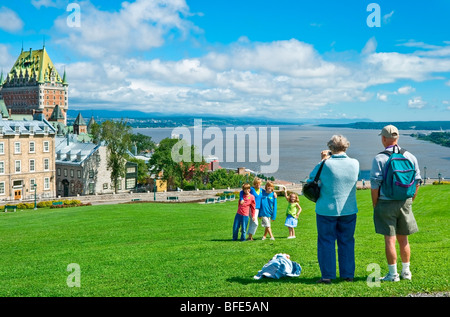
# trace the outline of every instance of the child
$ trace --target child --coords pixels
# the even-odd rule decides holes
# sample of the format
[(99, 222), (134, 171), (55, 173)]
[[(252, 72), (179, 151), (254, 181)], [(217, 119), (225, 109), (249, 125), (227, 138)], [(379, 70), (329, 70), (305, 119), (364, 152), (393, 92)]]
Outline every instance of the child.
[(286, 212), (286, 217), (285, 226), (287, 226), (289, 230), (289, 235), (286, 239), (291, 239), (296, 238), (295, 233), (295, 229), (293, 228), (297, 227), (298, 222), (298, 218), (302, 210), (301, 206), (299, 204), (299, 200), (297, 194), (293, 193), (292, 193), (288, 196), (286, 188), (284, 189), (285, 195), (285, 196), (289, 204), (288, 205)]
[(272, 191), (274, 190), (274, 186), (271, 182), (267, 182), (265, 186), (262, 197), (261, 202), (261, 207), (259, 212), (259, 216), (261, 219), (261, 225), (266, 228), (263, 236), (262, 241), (266, 239), (267, 234), (269, 234), (271, 240), (275, 240), (275, 239), (272, 233), (271, 226), (271, 221), (275, 221), (277, 213), (277, 203), (276, 194)]
[(238, 208), (234, 221), (233, 226), (233, 241), (237, 240), (239, 229), (241, 226), (241, 241), (245, 241), (247, 227), (249, 215), (249, 209), (251, 210), (251, 214), (252, 220), (255, 216), (255, 200), (254, 196), (250, 194), (250, 184), (244, 184), (242, 188), (244, 193), (243, 198), (243, 202), (239, 201)]
[[(255, 216), (253, 219), (249, 219), (248, 236), (248, 240), (254, 240), (253, 237), (258, 227), (258, 217), (259, 211), (261, 204), (262, 193), (263, 189), (259, 187), (261, 187), (261, 179), (257, 178), (255, 178), (253, 182), (253, 187), (251, 187), (250, 192), (255, 198)], [(240, 194), (240, 201), (243, 202), (243, 191), (241, 191)]]

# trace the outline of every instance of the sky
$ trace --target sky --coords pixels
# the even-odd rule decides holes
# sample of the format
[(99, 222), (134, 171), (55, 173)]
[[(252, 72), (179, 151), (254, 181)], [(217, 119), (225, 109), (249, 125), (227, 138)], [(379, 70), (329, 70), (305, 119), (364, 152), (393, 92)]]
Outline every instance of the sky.
[(200, 118), (204, 115), (243, 117), (262, 117), (300, 122), (304, 119), (368, 119), (379, 121), (450, 120), (450, 0), (410, 1), (361, 0), (317, 1), (285, 0), (133, 0), (126, 1), (104, 0), (71, 1), (66, 0), (0, 0), (0, 68), (5, 75), (11, 69), (21, 50), (38, 49), (45, 47), (60, 74), (66, 70), (69, 87), (69, 109), (78, 110), (92, 109), (135, 110), (153, 113), (193, 115)]

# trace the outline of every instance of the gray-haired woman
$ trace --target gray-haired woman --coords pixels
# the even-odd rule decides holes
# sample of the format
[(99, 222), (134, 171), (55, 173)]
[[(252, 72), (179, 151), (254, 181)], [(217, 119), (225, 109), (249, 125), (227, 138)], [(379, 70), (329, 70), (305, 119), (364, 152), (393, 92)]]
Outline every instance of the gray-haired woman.
[[(318, 280), (319, 283), (331, 283), (331, 280), (336, 278), (336, 256), (335, 245), (337, 240), (338, 250), (339, 272), (340, 277), (348, 281), (352, 281), (354, 277), (355, 266), (354, 245), (354, 235), (356, 223), (357, 204), (356, 203), (356, 185), (359, 173), (359, 162), (347, 156), (346, 151), (350, 144), (348, 140), (342, 135), (334, 135), (327, 143), (329, 150), (322, 151), (321, 156), (322, 160), (326, 160), (319, 178), (321, 191), (320, 196), (316, 203), (316, 218), (318, 237), (318, 259), (321, 272), (321, 279)], [(320, 166), (320, 162), (310, 174), (308, 181), (312, 181), (315, 177)]]

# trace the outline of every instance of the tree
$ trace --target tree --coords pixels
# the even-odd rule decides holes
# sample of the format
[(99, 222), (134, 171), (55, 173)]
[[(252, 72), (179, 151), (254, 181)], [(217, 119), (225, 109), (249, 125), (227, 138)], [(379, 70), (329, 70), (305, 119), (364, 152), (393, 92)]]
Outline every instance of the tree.
[(126, 170), (125, 166), (128, 156), (128, 149), (131, 139), (131, 127), (122, 119), (119, 121), (112, 121), (108, 120), (103, 122), (99, 128), (99, 139), (105, 142), (108, 151), (107, 166), (111, 171), (111, 180), (117, 194), (118, 186), (117, 186), (119, 178), (125, 177)]
[(133, 157), (129, 157), (128, 160), (129, 161), (135, 163), (137, 163), (137, 171), (138, 177), (137, 182), (140, 184), (146, 184), (148, 179), (148, 167), (144, 160), (138, 159)]
[(132, 146), (136, 144), (137, 152), (138, 153), (148, 150), (150, 151), (155, 149), (156, 146), (151, 137), (140, 133), (136, 133), (138, 134), (132, 134), (131, 136), (130, 151), (132, 150)]
[[(200, 162), (195, 162), (194, 158), (197, 154), (194, 146), (188, 147), (184, 140), (166, 138), (161, 141), (159, 145), (155, 150), (149, 161), (149, 168), (152, 169), (152, 173), (158, 175), (162, 172), (162, 179), (167, 181), (169, 187), (177, 187), (184, 188), (184, 180), (188, 179), (198, 184), (201, 182), (206, 172), (206, 164), (204, 160)], [(173, 160), (172, 155), (172, 151), (176, 145), (182, 152), (186, 147), (190, 149), (190, 153), (189, 157), (178, 162)], [(182, 144), (186, 146), (179, 146)]]

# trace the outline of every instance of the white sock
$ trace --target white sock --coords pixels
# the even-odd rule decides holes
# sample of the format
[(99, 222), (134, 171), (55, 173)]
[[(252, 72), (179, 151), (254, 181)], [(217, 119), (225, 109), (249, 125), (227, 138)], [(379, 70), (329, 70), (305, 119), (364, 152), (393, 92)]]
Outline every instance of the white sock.
[(393, 275), (397, 274), (397, 265), (395, 264), (391, 264), (393, 265), (388, 265), (389, 271), (390, 274)]
[(402, 262), (402, 272), (409, 272), (410, 270), (410, 264), (409, 262), (405, 263)]

